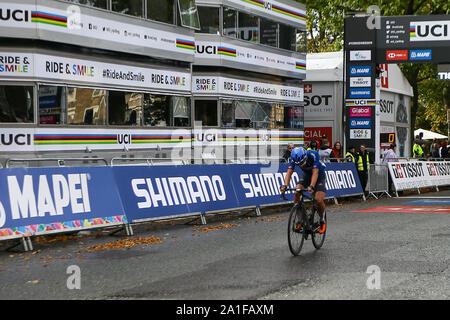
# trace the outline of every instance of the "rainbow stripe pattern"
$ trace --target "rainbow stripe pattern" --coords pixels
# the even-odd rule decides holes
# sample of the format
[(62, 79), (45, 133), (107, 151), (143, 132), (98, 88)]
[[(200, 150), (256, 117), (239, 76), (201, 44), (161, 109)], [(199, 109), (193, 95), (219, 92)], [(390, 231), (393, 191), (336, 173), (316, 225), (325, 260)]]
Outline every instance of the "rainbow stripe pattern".
[(178, 48), (182, 48), (191, 50), (195, 50), (195, 42), (193, 41), (186, 40), (177, 38), (176, 41), (176, 45)]
[(412, 25), (410, 27), (410, 38), (415, 38), (416, 36), (416, 26)]
[(241, 0), (244, 2), (254, 5), (264, 8), (264, 1), (258, 0)]
[(34, 141), (35, 145), (62, 145), (85, 144), (117, 144), (117, 134), (34, 134)]
[(306, 15), (303, 13), (295, 11), (291, 9), (288, 9), (279, 5), (274, 4), (272, 3), (270, 7), (264, 2), (266, 1), (258, 0), (240, 0), (246, 3), (254, 5), (263, 8), (267, 7), (272, 9), (271, 10), (271, 11), (291, 17), (302, 21), (306, 21)]
[(189, 142), (189, 143), (194, 140), (193, 139), (192, 135), (185, 135), (173, 136), (169, 134), (165, 135), (157, 134), (141, 134), (139, 135), (132, 135), (132, 142), (133, 144), (156, 143), (174, 143)]
[(27, 237), (43, 232), (57, 231), (64, 230), (77, 229), (109, 225), (125, 224), (128, 223), (126, 215), (120, 215), (114, 216), (100, 218), (84, 219), (70, 221), (64, 222), (58, 222), (46, 224), (40, 224), (0, 229), (0, 237)]
[(218, 54), (222, 55), (233, 56), (231, 57), (236, 57), (236, 53), (237, 53), (236, 49), (229, 48), (227, 47), (219, 46), (218, 49)]
[(32, 11), (31, 15), (32, 17), (32, 22), (48, 24), (56, 26), (65, 27), (67, 27), (67, 17), (65, 16), (53, 14), (48, 13), (39, 11)]
[(362, 99), (366, 101), (365, 102), (364, 104), (358, 103), (359, 104), (355, 103), (361, 99), (356, 100), (354, 99), (346, 99), (346, 106), (375, 106), (376, 104), (376, 99)]
[(302, 13), (298, 12), (288, 9), (282, 7), (274, 4), (272, 4), (272, 11), (289, 16), (290, 17), (298, 19), (303, 21), (306, 20), (306, 15)]
[(296, 69), (298, 69), (306, 71), (306, 63), (300, 62), (296, 62)]
[(304, 140), (303, 132), (295, 133), (296, 134), (288, 133), (281, 133), (281, 131), (279, 135), (270, 135), (269, 140), (267, 140), (267, 136), (258, 134), (245, 134), (233, 133), (229, 134), (223, 133), (219, 135), (218, 140), (222, 142), (252, 142), (275, 141), (288, 141), (299, 142)]

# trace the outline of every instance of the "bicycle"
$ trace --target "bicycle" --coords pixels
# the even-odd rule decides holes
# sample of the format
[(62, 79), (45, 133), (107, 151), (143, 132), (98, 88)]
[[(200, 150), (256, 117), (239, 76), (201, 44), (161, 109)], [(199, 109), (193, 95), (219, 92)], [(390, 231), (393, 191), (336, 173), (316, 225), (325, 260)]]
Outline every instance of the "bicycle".
[[(319, 233), (320, 223), (320, 216), (317, 207), (317, 202), (314, 197), (310, 197), (303, 194), (308, 189), (292, 188), (288, 188), (284, 191), (295, 191), (300, 192), (300, 199), (292, 208), (289, 215), (288, 228), (288, 242), (290, 251), (294, 256), (298, 256), (303, 246), (304, 240), (308, 240), (308, 236), (311, 235), (311, 239), (313, 244), (316, 249), (320, 249), (325, 241), (326, 231), (323, 233)], [(312, 206), (304, 206), (304, 198), (312, 200)], [(283, 193), (282, 196), (283, 200), (288, 200)], [(326, 224), (327, 222), (326, 217), (326, 213), (324, 213), (324, 218)]]

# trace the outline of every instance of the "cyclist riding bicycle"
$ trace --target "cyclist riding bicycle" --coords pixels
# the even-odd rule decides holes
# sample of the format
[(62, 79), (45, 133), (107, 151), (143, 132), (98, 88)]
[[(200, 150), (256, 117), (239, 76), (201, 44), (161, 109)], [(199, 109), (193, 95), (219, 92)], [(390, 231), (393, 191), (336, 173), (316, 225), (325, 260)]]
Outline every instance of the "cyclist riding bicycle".
[[(288, 186), (296, 165), (303, 170), (303, 175), (296, 188), (304, 189), (306, 187), (311, 194), (314, 195), (318, 205), (318, 211), (320, 218), (320, 226), (319, 233), (324, 233), (326, 229), (325, 218), (324, 220), (325, 206), (324, 199), (325, 197), (326, 185), (325, 165), (320, 160), (318, 152), (313, 150), (306, 150), (302, 147), (297, 147), (292, 150), (289, 165), (285, 179), (285, 185), (281, 186), (280, 190), (283, 194)], [(294, 197), (294, 203), (297, 203), (300, 199), (300, 193), (295, 192)]]

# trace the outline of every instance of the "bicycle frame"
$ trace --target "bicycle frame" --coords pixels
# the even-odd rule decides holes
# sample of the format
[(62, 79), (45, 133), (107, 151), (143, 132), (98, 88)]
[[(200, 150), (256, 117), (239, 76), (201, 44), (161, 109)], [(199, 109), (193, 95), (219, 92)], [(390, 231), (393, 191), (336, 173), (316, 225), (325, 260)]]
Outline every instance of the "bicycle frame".
[[(298, 202), (293, 205), (298, 207), (297, 208), (297, 215), (298, 213), (299, 208), (301, 212), (300, 220), (308, 232), (313, 232), (311, 223), (310, 218), (314, 219), (314, 213), (317, 209), (317, 202), (314, 196), (308, 196), (303, 193), (308, 191), (307, 189), (295, 188), (288, 188), (284, 191), (292, 191), (299, 192), (300, 194), (300, 198)], [(304, 200), (305, 198), (311, 200), (312, 202), (311, 211), (309, 215), (306, 215), (306, 209), (304, 206)], [(283, 199), (287, 201), (288, 199), (286, 198), (284, 193), (281, 195)], [(307, 216), (309, 219), (305, 219)]]

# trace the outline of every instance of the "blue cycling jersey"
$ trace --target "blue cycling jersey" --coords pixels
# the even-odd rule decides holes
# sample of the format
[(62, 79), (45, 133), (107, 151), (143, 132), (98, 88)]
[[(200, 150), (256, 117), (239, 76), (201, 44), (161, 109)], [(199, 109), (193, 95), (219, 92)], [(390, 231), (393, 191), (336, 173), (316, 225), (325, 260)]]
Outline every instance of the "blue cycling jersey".
[[(312, 169), (316, 169), (315, 168), (319, 169), (319, 175), (324, 175), (325, 173), (325, 169), (326, 165), (321, 162), (320, 163), (320, 158), (318, 152), (313, 150), (307, 150), (305, 155), (307, 158), (305, 165), (299, 166), (305, 173), (312, 173)], [(296, 165), (292, 158), (290, 160), (288, 169), (290, 169), (294, 170)]]

